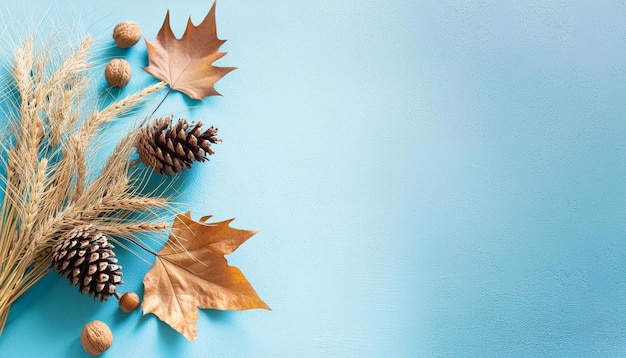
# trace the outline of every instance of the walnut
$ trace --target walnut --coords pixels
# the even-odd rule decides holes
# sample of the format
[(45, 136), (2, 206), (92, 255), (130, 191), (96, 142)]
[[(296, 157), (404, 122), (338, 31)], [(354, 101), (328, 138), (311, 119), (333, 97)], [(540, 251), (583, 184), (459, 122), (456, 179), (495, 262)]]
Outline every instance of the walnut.
[(123, 87), (127, 85), (130, 80), (131, 76), (131, 69), (130, 65), (127, 60), (121, 59), (112, 59), (107, 65), (105, 69), (105, 77), (107, 81), (111, 86), (118, 87)]
[(113, 38), (117, 45), (121, 48), (128, 48), (136, 44), (140, 40), (141, 36), (141, 30), (139, 26), (136, 22), (130, 21), (123, 21), (117, 25), (114, 29), (113, 34)]
[(99, 355), (111, 347), (113, 340), (112, 333), (109, 327), (103, 321), (96, 320), (86, 324), (81, 333), (80, 338), (81, 344), (86, 352), (92, 355)]

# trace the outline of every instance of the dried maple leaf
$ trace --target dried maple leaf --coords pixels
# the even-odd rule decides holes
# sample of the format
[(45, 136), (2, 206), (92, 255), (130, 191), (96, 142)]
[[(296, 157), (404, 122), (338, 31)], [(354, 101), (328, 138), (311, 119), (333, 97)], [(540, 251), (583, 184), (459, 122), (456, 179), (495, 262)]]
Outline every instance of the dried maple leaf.
[(225, 75), (236, 68), (232, 67), (218, 67), (212, 66), (213, 62), (223, 57), (227, 53), (218, 51), (220, 46), (227, 40), (217, 39), (215, 16), (215, 2), (210, 11), (203, 21), (197, 26), (193, 25), (190, 17), (185, 32), (180, 40), (175, 37), (170, 26), (169, 11), (155, 41), (151, 42), (146, 40), (149, 62), (149, 66), (145, 70), (156, 78), (168, 83), (172, 89), (180, 91), (198, 100), (211, 95), (221, 95), (214, 89), (214, 84)]
[(144, 314), (153, 313), (188, 339), (194, 341), (197, 337), (196, 323), (198, 315), (198, 308), (210, 308), (222, 310), (240, 310), (256, 308), (271, 309), (260, 298), (239, 269), (229, 265), (223, 255), (231, 253), (257, 231), (233, 229), (229, 226), (230, 220), (214, 223), (205, 223), (211, 216), (203, 217), (199, 222), (192, 220), (189, 213), (176, 215), (170, 236), (164, 247), (158, 252), (155, 264), (145, 276), (143, 281), (145, 290), (142, 307)]

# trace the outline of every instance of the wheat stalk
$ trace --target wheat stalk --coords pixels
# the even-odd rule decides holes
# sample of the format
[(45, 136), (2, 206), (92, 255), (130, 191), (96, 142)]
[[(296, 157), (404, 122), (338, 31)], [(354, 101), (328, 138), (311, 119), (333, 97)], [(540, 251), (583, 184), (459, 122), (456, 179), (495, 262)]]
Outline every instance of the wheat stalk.
[(100, 110), (85, 110), (88, 81), (90, 37), (86, 37), (75, 50), (65, 56), (56, 68), (49, 68), (54, 63), (47, 51), (35, 52), (32, 38), (27, 39), (21, 47), (16, 50), (12, 70), (16, 90), (20, 97), (12, 138), (6, 152), (7, 158), (4, 197), (0, 211), (0, 335), (4, 327), (11, 305), (50, 270), (51, 249), (60, 237), (78, 225), (93, 224), (104, 233), (121, 238), (133, 238), (136, 233), (161, 231), (169, 227), (154, 213), (159, 209), (169, 207), (169, 199), (140, 193), (141, 184), (129, 176), (137, 131), (133, 130), (124, 137), (98, 173), (91, 173), (85, 159), (93, 139), (103, 125), (121, 117), (143, 102), (147, 97), (165, 87), (165, 82), (157, 83)]

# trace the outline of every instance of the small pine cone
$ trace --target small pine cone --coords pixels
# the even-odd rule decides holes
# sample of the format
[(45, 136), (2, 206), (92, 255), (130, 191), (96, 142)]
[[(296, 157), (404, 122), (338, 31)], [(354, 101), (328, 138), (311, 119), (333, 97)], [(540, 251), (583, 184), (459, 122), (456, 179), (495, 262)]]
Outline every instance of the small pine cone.
[(117, 264), (117, 260), (113, 251), (114, 246), (108, 242), (107, 237), (91, 225), (82, 225), (72, 230), (59, 239), (53, 248), (52, 259), (52, 265), (58, 272), (60, 276), (66, 276), (72, 285), (79, 286), (80, 293), (87, 293), (93, 296), (94, 300), (107, 301), (110, 295), (116, 295), (116, 285), (123, 284), (121, 266)]
[(172, 125), (172, 116), (165, 118), (159, 118), (141, 130), (138, 136), (136, 147), (140, 158), (147, 166), (161, 175), (166, 174), (171, 175), (190, 168), (194, 160), (201, 162), (208, 160), (208, 155), (215, 154), (210, 145), (222, 141), (217, 136), (218, 129), (212, 126), (205, 131), (201, 131), (202, 121), (190, 125), (183, 117), (176, 123)]

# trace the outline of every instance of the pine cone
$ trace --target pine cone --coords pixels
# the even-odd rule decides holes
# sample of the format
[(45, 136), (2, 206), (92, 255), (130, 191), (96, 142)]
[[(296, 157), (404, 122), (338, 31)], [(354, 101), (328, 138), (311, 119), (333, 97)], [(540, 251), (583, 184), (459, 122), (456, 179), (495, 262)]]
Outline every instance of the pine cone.
[(110, 295), (116, 295), (116, 285), (123, 284), (121, 268), (118, 264), (113, 251), (114, 246), (108, 242), (107, 237), (98, 231), (91, 225), (83, 225), (72, 230), (59, 239), (58, 243), (53, 247), (52, 260), (52, 265), (58, 272), (60, 276), (66, 276), (73, 286), (79, 286), (80, 293), (88, 293), (93, 296), (94, 300), (107, 301)]
[(147, 126), (141, 129), (136, 145), (137, 151), (141, 160), (150, 168), (160, 174), (173, 174), (190, 168), (194, 160), (201, 162), (208, 160), (208, 155), (215, 154), (210, 145), (221, 141), (217, 136), (218, 129), (212, 126), (204, 132), (201, 131), (202, 121), (190, 126), (184, 118), (179, 119), (177, 123), (172, 126), (172, 116), (165, 118), (159, 118)]

